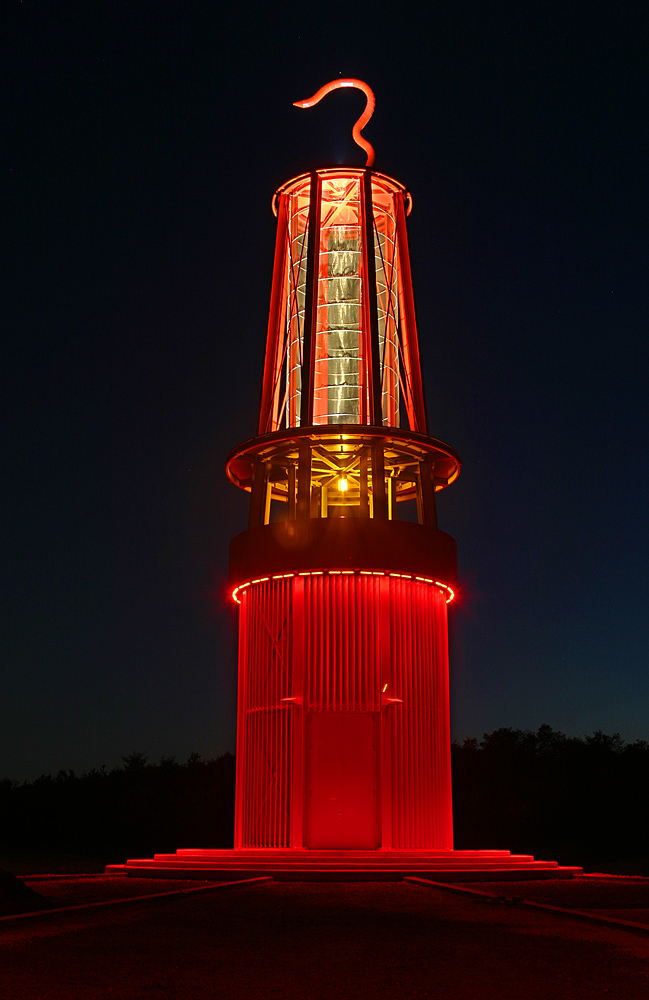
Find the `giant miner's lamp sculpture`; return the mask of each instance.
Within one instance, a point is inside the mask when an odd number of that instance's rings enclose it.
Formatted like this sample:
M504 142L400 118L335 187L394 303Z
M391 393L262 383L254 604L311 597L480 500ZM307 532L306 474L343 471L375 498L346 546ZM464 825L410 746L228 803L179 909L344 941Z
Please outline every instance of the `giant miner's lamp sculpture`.
M402 183L372 169L374 150L360 134L375 106L371 89L359 80L335 80L298 106L310 107L336 87L359 87L368 103L352 134L367 153L367 165L317 169L284 183L273 198L277 230L257 436L236 448L226 460L229 480L250 494L249 527L231 543L230 574L240 616L235 851L187 850L127 864L127 872L208 876L272 872L283 877L351 877L362 871L400 879L404 873L435 872L435 878L569 874L573 871L504 851L453 851L450 749L447 608L456 587L455 540L438 528L434 495L457 480L461 462L452 447L428 435L406 225L412 199Z

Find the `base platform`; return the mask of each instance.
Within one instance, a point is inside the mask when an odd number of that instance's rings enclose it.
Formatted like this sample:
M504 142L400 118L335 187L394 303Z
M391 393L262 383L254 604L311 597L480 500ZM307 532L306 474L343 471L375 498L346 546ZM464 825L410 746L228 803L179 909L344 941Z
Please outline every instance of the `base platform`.
M513 855L508 851L469 851L391 850L382 851L265 849L236 850L182 849L173 854L157 854L151 859L131 859L124 865L108 865L105 873L148 878L215 880L232 880L266 876L283 881L398 881L407 876L428 877L436 881L467 881L541 879L565 879L583 873L580 867L559 866L555 861L537 861L530 855Z

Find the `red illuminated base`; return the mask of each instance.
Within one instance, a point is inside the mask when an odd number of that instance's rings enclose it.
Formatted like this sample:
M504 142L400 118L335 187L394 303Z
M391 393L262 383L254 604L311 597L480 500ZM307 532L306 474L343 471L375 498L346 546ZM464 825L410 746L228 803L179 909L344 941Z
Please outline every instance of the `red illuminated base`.
M554 861L535 861L531 855L513 855L508 851L431 851L403 850L381 851L334 851L267 849L246 850L204 850L182 849L173 854L160 854L151 859L128 860L126 864L106 866L106 874L125 874L131 877L224 880L268 876L284 881L398 881L407 876L428 877L436 881L466 881L544 879L564 879L582 873L582 868L560 866Z

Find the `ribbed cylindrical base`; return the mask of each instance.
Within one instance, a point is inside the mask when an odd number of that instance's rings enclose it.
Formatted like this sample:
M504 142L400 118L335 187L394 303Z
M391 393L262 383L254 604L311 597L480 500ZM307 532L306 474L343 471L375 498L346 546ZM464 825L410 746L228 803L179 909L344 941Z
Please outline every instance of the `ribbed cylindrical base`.
M239 687L235 843L238 848L303 847L318 850L362 850L398 848L452 849L452 830L446 589L439 582L386 571L300 571L250 583L240 590Z

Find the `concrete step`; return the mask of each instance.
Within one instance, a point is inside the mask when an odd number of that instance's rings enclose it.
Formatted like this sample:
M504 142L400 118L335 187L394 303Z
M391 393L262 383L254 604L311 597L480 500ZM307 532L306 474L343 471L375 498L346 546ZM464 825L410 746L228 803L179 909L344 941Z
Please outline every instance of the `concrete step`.
M156 854L153 858L131 859L124 865L107 866L107 873L130 875L134 877L183 878L219 880L268 876L283 880L398 880L407 875L427 876L439 881L570 877L581 872L580 868L560 866L554 861L535 861L532 855L513 855L506 851L437 851L415 850L375 851L326 851L271 849L252 850L181 849L174 854Z
M257 870L269 871L288 870L298 867L302 869L318 869L335 868L341 870L379 870L383 868L401 871L424 871L445 870L450 867L456 870L472 870L477 867L475 863L455 864L456 865L429 863L410 864L404 863L372 864L368 863L348 863L340 862L335 865L315 862L302 862L295 864L284 862L252 862L245 864L238 862L216 862L209 864L199 861L193 862L157 859L135 859L128 862L129 868L138 867L174 867L190 870L194 868L208 869L212 868L244 870L253 867ZM529 862L513 863L506 865L495 862L487 862L479 866L481 870L500 868L516 869L533 867L558 868L557 862Z
M505 860L512 859L534 859L531 855L513 855L508 851L477 850L465 851L450 851L418 849L345 851L274 849L245 849L233 851L232 849L194 849L179 849L172 855L154 855L158 857L177 857L226 858L235 856L240 859L258 859L264 857L272 860L281 859L299 860L315 858L328 861L339 859L346 860L407 859L427 859L434 858L443 860L478 859L483 860L489 858Z
M210 868L154 867L108 866L116 869L113 874L125 874L130 877L176 879L191 879L213 881L232 881L238 878L247 879L271 875L277 881L400 881L409 874L441 882L506 881L536 879L564 879L582 873L582 868L573 867L532 865L518 868L462 869L414 870L410 872L386 868L370 869L302 868L298 866L272 871L247 868L221 870L216 867Z

